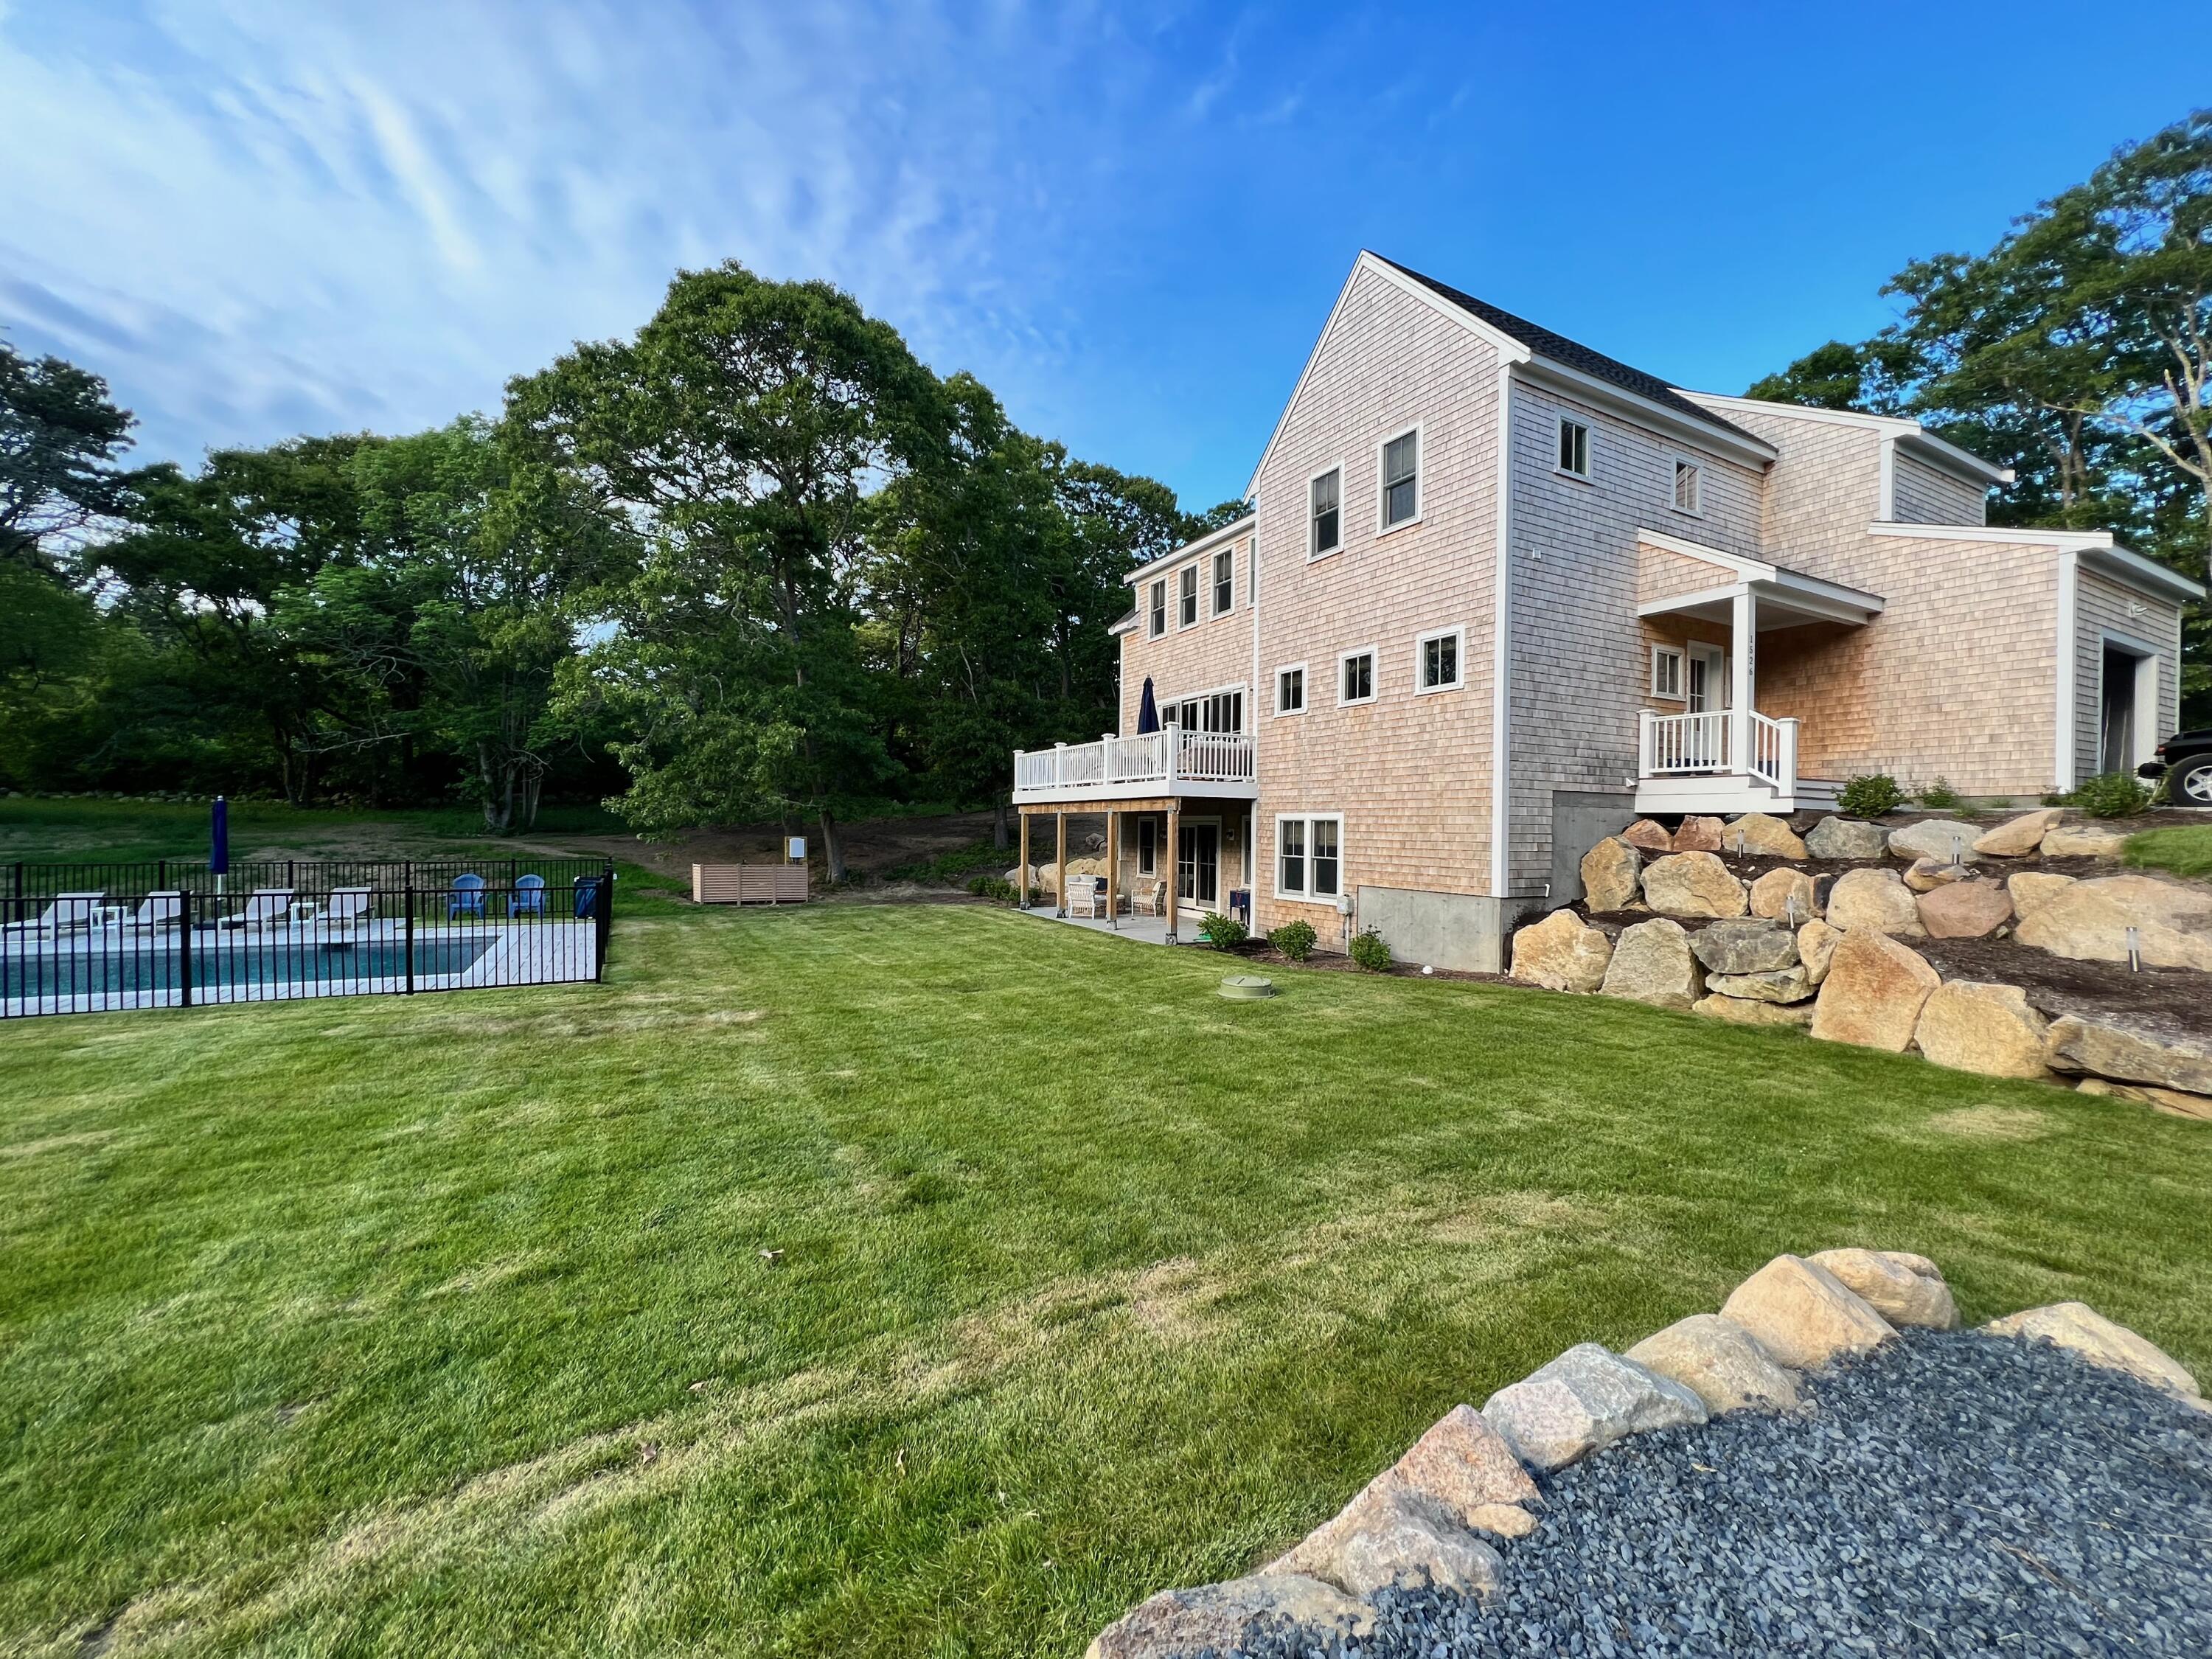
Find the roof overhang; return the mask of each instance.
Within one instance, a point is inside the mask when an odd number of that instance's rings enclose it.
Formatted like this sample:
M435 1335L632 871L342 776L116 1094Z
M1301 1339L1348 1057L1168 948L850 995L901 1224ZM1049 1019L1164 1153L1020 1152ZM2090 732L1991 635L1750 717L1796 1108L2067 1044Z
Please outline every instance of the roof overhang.
M2109 532L2051 530L2020 527L1916 525L1877 520L1868 526L1870 534L1912 539L1965 541L2002 544L2048 547L2055 550L2076 553L2087 565L2127 584L2179 603L2203 601L2208 592L2204 586L2118 544Z
M1616 412L1680 442L1692 444L1742 465L1761 470L1777 459L1780 452L1770 444L1719 425L1694 421L1654 401L1552 359L1531 354L1518 368L1520 377Z
M1134 584L1182 561L1210 551L1218 544L1253 528L1256 522L1256 513L1253 513L1160 556L1130 572L1123 579L1126 584Z
M1887 603L1881 596L1648 528L1638 528L1638 541L1666 551L1715 566L1718 574L1734 577L1708 587L1640 604L1638 617L1680 615L1725 623L1732 618L1734 599L1747 592L1758 599L1757 624L1759 632L1823 621L1863 626L1881 614Z
M1917 459L1983 488L2014 481L2013 470L1998 466L1931 433L1911 418L1875 415L1856 410L1838 410L1767 400L1729 396L1676 388L1684 397L1699 404L1722 409L1793 418L1819 423L1849 426L1871 431L1908 449Z

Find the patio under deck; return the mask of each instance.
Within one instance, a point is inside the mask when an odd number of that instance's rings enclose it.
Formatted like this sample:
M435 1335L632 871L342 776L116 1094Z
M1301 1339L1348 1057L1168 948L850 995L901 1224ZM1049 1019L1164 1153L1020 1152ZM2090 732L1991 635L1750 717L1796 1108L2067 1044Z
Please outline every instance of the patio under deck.
M1045 921L1068 925L1152 945L1194 945L1196 937L1176 939L1169 937L1167 919L1163 916L1123 915L1112 923L1103 917L1063 916L1057 914L1052 902L1024 908L1023 913Z

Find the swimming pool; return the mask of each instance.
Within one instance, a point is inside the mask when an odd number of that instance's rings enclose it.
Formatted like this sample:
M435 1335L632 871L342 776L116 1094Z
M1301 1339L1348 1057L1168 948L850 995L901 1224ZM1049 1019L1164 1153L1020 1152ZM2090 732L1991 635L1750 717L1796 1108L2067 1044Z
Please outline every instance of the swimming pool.
M191 950L191 983L194 991L253 987L297 988L308 995L381 981L404 980L408 972L409 944L399 937L337 943L283 934L194 933ZM0 955L0 1000L94 997L173 991L181 987L183 953L173 935L115 946ZM472 930L463 933L419 935L412 944L413 975L419 981L463 974L477 963L498 939L495 931Z

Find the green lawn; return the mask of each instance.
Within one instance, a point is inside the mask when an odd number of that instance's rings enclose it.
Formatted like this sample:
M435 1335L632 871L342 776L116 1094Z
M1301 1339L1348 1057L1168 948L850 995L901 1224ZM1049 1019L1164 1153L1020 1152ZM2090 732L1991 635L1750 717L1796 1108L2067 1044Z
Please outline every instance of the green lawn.
M1861 1243L1928 1252L1950 1272L1968 1319L2078 1296L2212 1370L2212 1134L2138 1107L1608 1002L1457 982L1285 971L1276 1000L1229 1004L1210 994L1224 963L980 908L838 906L704 914L668 906L620 921L607 985L44 1020L0 1028L0 1650L202 1652L1066 1654L1146 1592L1244 1571L1323 1517L1434 1419L1585 1338L1618 1346L1700 1309L1776 1251Z
M2186 877L2212 879L2212 824L2171 827L2147 831L2130 837L2126 848L2126 862L2138 867L2160 869Z

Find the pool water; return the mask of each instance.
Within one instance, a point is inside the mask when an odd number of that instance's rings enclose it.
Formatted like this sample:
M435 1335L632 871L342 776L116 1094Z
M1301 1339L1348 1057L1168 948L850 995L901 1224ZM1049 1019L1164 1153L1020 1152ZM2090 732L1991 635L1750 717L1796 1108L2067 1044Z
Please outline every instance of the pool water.
M408 951L404 939L380 939L348 945L290 938L194 932L191 946L191 984L196 988L256 985L340 987L405 976ZM173 937L103 951L52 951L0 957L0 1000L174 990L180 982L180 952ZM487 932L417 938L413 948L415 975L422 979L459 974L475 965L490 948L497 934Z

